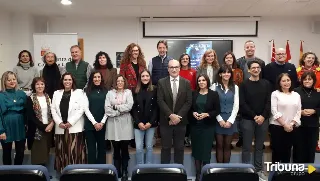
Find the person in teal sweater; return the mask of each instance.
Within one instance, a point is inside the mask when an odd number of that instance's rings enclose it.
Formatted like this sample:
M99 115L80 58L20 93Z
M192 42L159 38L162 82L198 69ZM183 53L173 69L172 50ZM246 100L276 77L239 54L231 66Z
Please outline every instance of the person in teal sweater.
M11 155L12 147L12 143L15 142L15 149L16 153L14 161L14 165L22 165L24 157L25 143L26 133L25 126L26 124L25 109L27 97L25 93L21 90L17 90L17 78L15 74L11 71L7 71L2 75L1 82L0 105L0 139L3 151L2 159L4 165L12 165Z
M90 74L87 88L85 90L85 99L84 103L85 115L86 115L84 129L85 129L86 141L88 153L88 164L106 164L106 153L105 134L106 128L105 123L107 119L104 108L107 91L104 85L104 81L102 75L99 71L95 71Z

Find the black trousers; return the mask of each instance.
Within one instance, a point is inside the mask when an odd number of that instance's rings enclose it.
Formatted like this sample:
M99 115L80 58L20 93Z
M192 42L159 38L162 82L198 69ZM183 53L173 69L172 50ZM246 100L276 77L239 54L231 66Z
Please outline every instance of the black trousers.
M191 124L187 124L186 126L186 130L185 137L189 137L190 133L191 126L189 125Z
M186 126L184 125L170 126L160 126L161 142L162 146L161 151L161 164L170 164L171 159L171 155L172 141L173 139L174 155L174 163L181 164L183 164L184 156L184 141L186 130Z
M112 140L112 142L111 140L114 150L113 154L114 160L128 160L130 159L128 147L129 145L129 140L125 140L117 141Z
M16 154L14 160L14 165L22 165L24 157L25 144L25 140L21 140L19 141L14 141L15 145L15 150ZM3 165L12 165L11 153L12 151L12 143L14 142L10 142L4 143L6 142L1 141L1 143L3 151L3 157L2 155L3 161Z
M99 131L93 130L87 131L85 132L87 148L88 152L88 163L91 164L106 164L106 153L105 134L105 129Z
M290 163L291 161L291 152L293 145L294 135L297 130L297 128L294 128L293 131L289 132L286 132L282 126L275 125L270 123L269 130L271 134L272 150L272 161L273 163L277 162L286 163Z
M293 156L293 162L296 163L314 163L315 159L315 148L316 148L319 136L319 127L300 127L298 128L297 128L295 133L294 136Z

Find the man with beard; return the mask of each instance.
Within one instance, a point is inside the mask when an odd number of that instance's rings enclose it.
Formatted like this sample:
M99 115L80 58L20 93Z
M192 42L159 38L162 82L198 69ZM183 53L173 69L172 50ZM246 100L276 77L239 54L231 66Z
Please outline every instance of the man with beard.
M265 65L265 62L261 59L255 56L255 45L253 41L251 40L249 40L245 42L244 46L245 56L241 57L238 59L237 60L238 67L242 70L243 74L243 81L247 80L251 75L250 76L249 70L247 64L252 61L254 60L258 61L261 67L260 79L261 78L263 78L264 69ZM237 147L241 147L242 145L242 131L240 127L240 126L238 126L238 130L239 138L238 142L236 144ZM239 123L237 124L239 125Z

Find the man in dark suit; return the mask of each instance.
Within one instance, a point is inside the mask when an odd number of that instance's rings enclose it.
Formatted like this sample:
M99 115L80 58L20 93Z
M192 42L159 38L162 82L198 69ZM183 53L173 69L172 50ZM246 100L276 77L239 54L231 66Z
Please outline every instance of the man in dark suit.
M168 68L169 76L163 78L158 81L157 97L157 101L160 109L160 129L162 149L161 150L161 163L166 164L170 163L171 155L172 140L173 140L174 152L174 163L183 164L184 152L184 140L186 129L187 119L187 115L191 106L192 102L192 93L190 83L189 81L179 76L180 68L180 63L176 60L170 60L168 64Z

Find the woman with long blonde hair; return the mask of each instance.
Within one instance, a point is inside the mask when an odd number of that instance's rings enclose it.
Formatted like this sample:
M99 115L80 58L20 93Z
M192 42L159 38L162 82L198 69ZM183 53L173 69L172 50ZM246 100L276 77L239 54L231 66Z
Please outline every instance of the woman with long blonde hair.
M219 65L217 55L214 49L208 49L204 54L202 57L200 64L201 65L196 68L197 74L197 78L200 74L204 74L208 76L210 80L211 85L209 85L209 87L214 83L216 82L216 75L219 69Z

